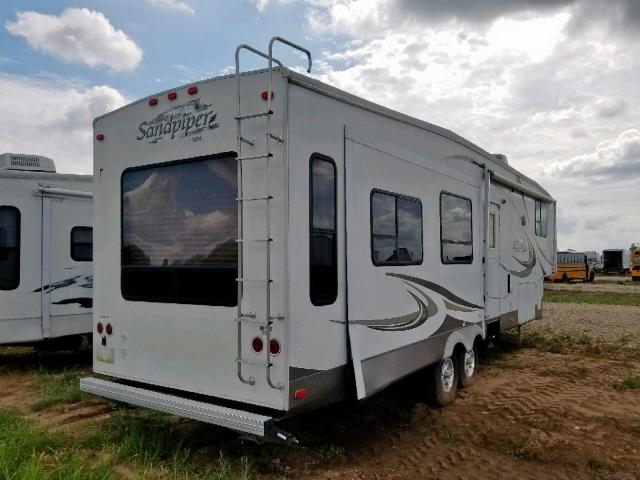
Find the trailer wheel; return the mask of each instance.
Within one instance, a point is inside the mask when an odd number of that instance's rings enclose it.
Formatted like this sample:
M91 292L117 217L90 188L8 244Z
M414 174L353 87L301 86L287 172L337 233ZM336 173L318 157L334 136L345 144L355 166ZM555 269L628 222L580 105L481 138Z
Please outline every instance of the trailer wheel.
M562 278L562 282L565 283L569 283L569 280L567 274L565 274L567 273L563 274Z
M471 350L467 351L460 350L457 355L459 377L458 386L461 388L465 388L470 386L474 383L477 376L477 371L479 364L479 354L475 345Z
M453 357L446 357L439 361L430 371L430 377L428 384L428 400L431 405L438 407L444 407L452 404L455 400L458 384L458 378L459 372L458 363Z
M589 276L589 277L588 281L590 282L594 282L595 277L595 273L592 271Z

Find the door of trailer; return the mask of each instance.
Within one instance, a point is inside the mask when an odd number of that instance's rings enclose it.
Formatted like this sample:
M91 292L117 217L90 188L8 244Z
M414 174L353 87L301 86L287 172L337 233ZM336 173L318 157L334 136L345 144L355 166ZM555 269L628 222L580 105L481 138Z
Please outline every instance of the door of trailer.
M440 195L442 191L455 192L463 203L478 198L479 188L468 181L462 183L448 166L392 145L381 145L375 140L347 131L345 137L345 178L347 259L348 330L358 398L367 397L395 381L437 360L443 353L448 332L459 327L464 321L479 322L483 317L482 307L463 300L461 292L469 291L482 282L482 271L470 261L453 269L441 261L440 222ZM462 209L462 215L471 223L471 209ZM480 178L480 170L470 165L468 169ZM465 244L471 245L472 231L470 227ZM456 310L452 316L447 313L450 309ZM475 303L482 300L481 291Z
M501 311L501 302L507 297L507 273L500 260L501 240L500 206L496 203L490 203L487 241L488 242L487 269L487 286L486 317L489 321L500 318Z
M63 336L91 331L92 289L93 285L92 268L92 211L90 195L78 191L78 195L54 195L42 197L42 230L43 234L42 261L42 286L41 293L43 338Z

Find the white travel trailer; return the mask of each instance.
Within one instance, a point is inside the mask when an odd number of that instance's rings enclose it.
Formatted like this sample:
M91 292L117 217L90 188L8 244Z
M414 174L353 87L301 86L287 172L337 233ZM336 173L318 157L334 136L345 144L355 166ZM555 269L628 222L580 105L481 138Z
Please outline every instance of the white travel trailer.
M214 78L154 95L95 119L96 299L94 313L94 335L94 371L115 379L84 378L81 390L215 424L259 437L284 440L292 438L275 425L276 420L350 397L365 399L395 381L429 365L434 399L441 404L452 402L458 385L468 386L474 379L478 345L483 339L541 316L543 278L555 269L555 202L542 187L508 165L505 157L490 154L452 132L380 106L279 66L272 68L271 46L281 38L274 38L266 55L242 44L239 48L267 57L270 69Z
M92 329L92 195L93 180L91 176L56 173L53 160L41 156L6 153L0 156L0 344L37 344L42 347L65 348L80 346L83 334L90 334Z

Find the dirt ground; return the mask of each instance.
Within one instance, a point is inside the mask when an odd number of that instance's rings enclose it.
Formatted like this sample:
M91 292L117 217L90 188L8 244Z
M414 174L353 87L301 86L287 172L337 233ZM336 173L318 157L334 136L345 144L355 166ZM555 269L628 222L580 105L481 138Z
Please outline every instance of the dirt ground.
M194 461L205 463L215 460L220 451L236 459L246 456L252 461L254 474L258 479L536 479L589 479L640 480L640 390L621 388L623 378L640 375L640 307L545 303L543 320L526 325L523 345L508 344L488 353L476 384L460 393L454 405L445 409L433 409L422 403L420 392L421 376L414 376L364 402L341 404L291 420L282 426L300 437L301 446L256 445L240 441L233 433L196 422L176 419L180 438L175 441L190 442ZM27 408L37 400L37 387L29 369L42 360L26 349L3 350L0 363L0 407L20 408L44 428L78 433L89 424L109 417L114 410L113 404L97 399L66 405L55 405L35 413ZM61 369L85 365L89 372L89 360L85 354L52 356L49 360Z

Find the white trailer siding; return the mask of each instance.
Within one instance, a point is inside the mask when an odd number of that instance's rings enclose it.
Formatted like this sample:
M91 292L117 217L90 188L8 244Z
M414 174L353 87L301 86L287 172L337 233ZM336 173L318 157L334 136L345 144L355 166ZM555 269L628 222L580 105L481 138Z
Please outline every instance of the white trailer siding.
M0 207L14 207L20 212L19 281L17 288L9 290L0 290L0 344L34 342L46 339L89 333L91 329L92 285L92 261L75 261L71 255L71 233L74 227L92 227L91 177L86 176L4 170L0 174ZM48 189L61 189L56 193L50 193Z
M392 272L432 279L472 304L483 305L483 234L485 212L482 163L489 163L491 169L530 190L539 191L541 197L549 197L536 184L498 162L487 158L465 145L415 125L409 125L382 108L377 113L372 105L360 100L363 108L356 107L354 97L308 80L304 86L293 83L289 85L289 183L290 189L289 242L304 247L291 250L288 258L290 277L297 280L291 284L289 308L291 320L290 367L308 375L319 370L333 371L348 364L347 331L343 326L349 313L350 320L392 317L415 310L415 304L404 288L393 288L395 280L385 275ZM502 208L498 257L487 267L488 283L495 296L494 306L487 311L487 320L502 320L503 329L519 325L538 316L541 308L542 281L554 268L555 231L554 204L549 204L547 237L536 237L534 230L535 199L492 181L490 199ZM326 155L336 161L338 173L338 295L334 304L318 307L312 305L309 296L309 181L309 159L314 152ZM423 212L423 261L420 266L373 267L370 256L369 197L374 187L421 199ZM440 224L439 197L444 190L470 198L473 204L473 260L471 264L444 265L440 257ZM393 337L394 346L389 344L389 333L368 334L361 342L363 351L351 353L370 359L387 350L396 350L429 338L437 328L431 324ZM400 370L387 369L388 380L381 379L373 391L437 358L444 351L447 338L442 338L442 345L432 346L440 352L412 357L408 366L399 366ZM532 252L537 260L529 272L520 262L530 261ZM310 344L308 338L320 338L324 341ZM484 335L481 325L476 333Z
M96 259L95 322L112 323L113 336L94 336L96 372L131 380L285 410L286 392L270 388L265 381L265 367L245 364L244 373L257 379L255 386L240 383L236 372L237 346L236 307L188 305L178 303L124 300L121 290L122 175L127 169L157 165L236 150L236 129L235 80L231 76L198 84L198 93L192 96L187 93L188 87L177 89L178 98L174 101L167 100L167 92L157 95L158 106L150 106L145 99L97 120L94 126L95 132L105 134L105 140L95 142ZM275 142L272 175L273 201L272 212L272 313L284 312L285 253L285 217L287 199L283 179L283 149ZM170 133L158 140L142 135L140 128L153 129L152 120L159 116L182 115L190 102L198 102L203 111L216 116L217 126L192 135L180 129L172 139ZM266 109L260 93L266 89L266 75L243 75L243 113L256 112ZM247 278L264 279L264 245L255 244L245 250L244 273ZM266 174L263 164L258 161L245 167L245 195L264 195ZM265 237L263 205L256 203L247 207L245 234L247 238ZM286 109L284 84L281 75L275 87L272 124L277 135L283 135ZM243 310L264 315L264 285L251 284L245 287ZM264 118L258 118L244 124L244 135L257 143L253 149L257 153L264 151ZM288 386L286 365L288 349L283 348L283 352L274 358L274 377ZM248 358L259 359L250 349L252 338L261 333L258 325L244 325L243 350ZM286 345L287 335L284 321L274 324L274 335Z

